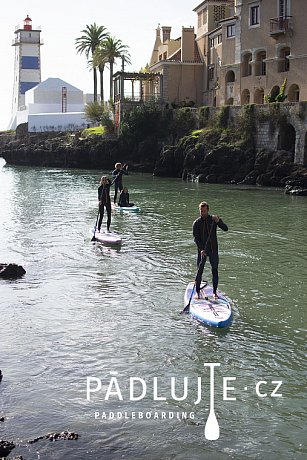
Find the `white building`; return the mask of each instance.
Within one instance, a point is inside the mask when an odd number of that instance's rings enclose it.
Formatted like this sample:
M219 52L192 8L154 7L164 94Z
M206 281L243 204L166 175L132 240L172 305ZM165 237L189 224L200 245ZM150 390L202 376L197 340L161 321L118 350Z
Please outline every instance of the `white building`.
M58 78L49 78L25 93L25 106L18 111L16 115L16 126L22 123L28 123L28 132L55 131L78 130L87 126L88 122L85 117L84 110L84 99L83 92L70 84Z

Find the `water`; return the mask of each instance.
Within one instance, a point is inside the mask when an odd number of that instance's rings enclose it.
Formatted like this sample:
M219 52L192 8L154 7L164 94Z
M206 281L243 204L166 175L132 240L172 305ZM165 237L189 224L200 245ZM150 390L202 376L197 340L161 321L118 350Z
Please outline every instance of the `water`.
M307 198L285 196L282 190L187 183L180 180L155 178L150 175L132 174L124 178L131 200L141 207L141 214L112 216L112 229L124 236L120 251L91 242L89 230L95 223L97 212L96 190L100 174L96 171L86 171L11 167L0 164L1 203L0 261L21 263L28 272L24 277L14 281L0 280L0 321L1 327L0 364L4 377L0 387L0 416L6 416L0 426L0 438L15 441L17 445L11 455L23 455L24 459L213 459L303 459L307 456L305 411L306 355L307 253L306 246ZM198 203L205 199L210 203L210 212L219 214L229 226L229 233L219 231L220 261L220 287L234 302L234 322L228 330L211 330L180 314L185 286L196 275L196 253L191 234L192 221L198 216ZM203 363L220 363L215 369L214 407L220 428L220 438L215 441L205 440L204 429L209 412L210 392L210 371ZM78 441L40 441L29 445L28 440L64 429L80 434ZM134 376L146 383L146 395L138 401L130 401L130 380ZM185 400L176 401L171 392L171 377L175 383L175 397L183 396L184 377L188 377L188 394ZM86 399L86 377L94 377L91 390L101 382L101 389ZM134 383L134 397L140 396L145 385L139 380ZM279 380L283 382L277 392L283 397L270 397ZM201 402L195 405L198 395L198 377L202 383ZM110 372L117 372L117 388ZM106 401L108 387L111 393Z

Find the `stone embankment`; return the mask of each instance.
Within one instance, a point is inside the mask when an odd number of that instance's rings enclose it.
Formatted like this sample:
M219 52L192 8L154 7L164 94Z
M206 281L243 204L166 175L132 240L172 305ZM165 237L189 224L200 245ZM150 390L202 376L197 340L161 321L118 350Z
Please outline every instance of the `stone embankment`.
M114 164L118 157L117 139L112 137L101 139L100 137L83 139L79 134L61 133L50 133L26 134L22 136L12 135L9 140L5 135L5 142L1 141L0 135L0 154L6 161L9 164L25 166L34 166L68 168L81 168L94 169L113 168Z
M150 153L142 144L135 146L133 150L129 149L116 136L82 138L80 133L43 133L31 134L20 130L15 134L0 135L0 154L8 164L16 165L67 168L96 169L113 169L115 162L120 161L129 163L131 170L150 172L157 176L170 177L176 177L210 183L226 183L267 186L284 187L286 193L307 194L307 169L294 163L294 154L290 151L283 150L273 151L269 149L256 150L252 140L236 141L226 132L212 130L208 135L201 138L190 135L182 138L174 145L168 145L166 140L156 142Z

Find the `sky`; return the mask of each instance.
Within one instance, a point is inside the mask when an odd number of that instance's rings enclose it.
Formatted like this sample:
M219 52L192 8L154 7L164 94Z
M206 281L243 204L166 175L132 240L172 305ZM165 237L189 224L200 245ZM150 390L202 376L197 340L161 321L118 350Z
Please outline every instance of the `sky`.
M75 44L75 39L82 35L82 31L86 26L94 23L104 26L111 35L119 39L128 46L131 57L131 66L125 66L125 70L137 72L149 62L155 41L157 26L172 26L171 38L175 39L181 36L182 27L196 26L197 16L193 9L202 1L192 0L156 0L152 2L147 2L143 0L118 0L114 1L96 0L52 0L46 3L39 0L16 0L3 10L0 19L0 29L1 37L0 41L1 69L2 74L0 88L1 103L0 118L0 130L7 130L11 116L14 68L14 56L15 48L11 45L15 37L14 31L17 25L23 28L23 21L28 14L32 20L32 28L41 27L41 38L45 44L41 48L41 76L42 82L48 78L59 78L81 90L85 93L93 93L92 75L88 67L85 56L76 53ZM105 100L109 91L108 86L109 72L105 71ZM120 70L120 61L113 71Z

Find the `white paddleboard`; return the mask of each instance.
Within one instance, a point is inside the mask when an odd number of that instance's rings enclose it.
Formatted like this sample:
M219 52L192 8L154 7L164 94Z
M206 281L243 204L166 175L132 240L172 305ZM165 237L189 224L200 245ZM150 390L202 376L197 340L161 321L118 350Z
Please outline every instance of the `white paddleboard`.
M190 282L187 286L184 297L185 306L188 305L191 298L189 313L194 317L201 322L213 327L221 328L229 326L232 321L232 309L230 300L218 290L218 299L214 301L213 294L213 290L211 286L206 284L203 288L201 284L200 298L196 298L195 282Z
M140 208L135 205L134 205L130 207L124 207L116 205L115 205L112 207L115 211L123 213L124 212L131 212L135 213L136 212L140 212Z
M121 245L122 241L122 240L121 236L115 233L111 232L101 232L103 231L98 232L98 230L95 231L95 229L91 229L90 232L93 238L95 232L95 241L96 240L102 243L110 245Z

